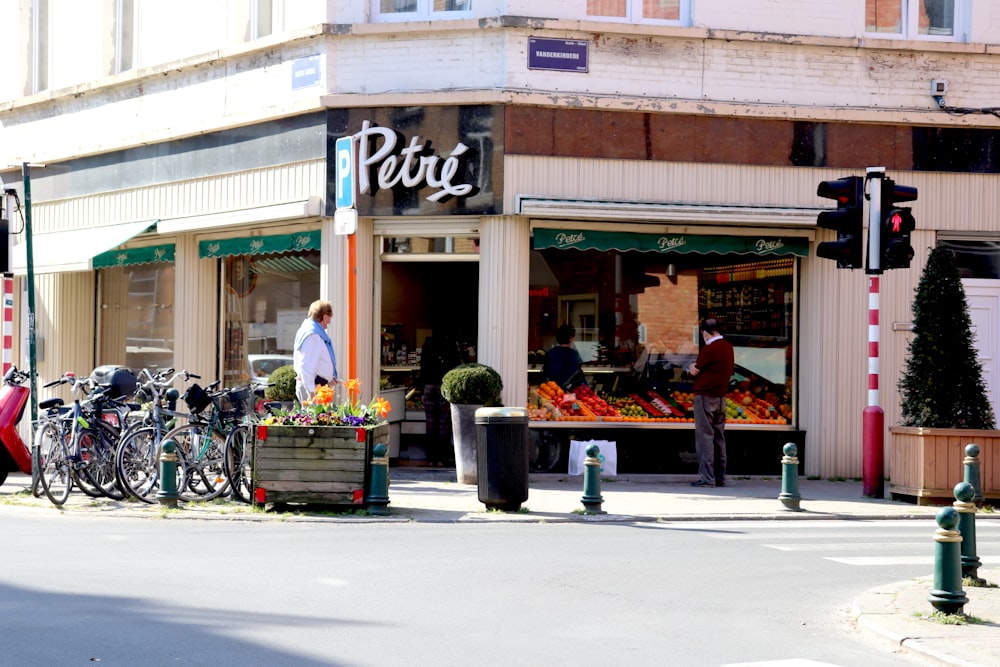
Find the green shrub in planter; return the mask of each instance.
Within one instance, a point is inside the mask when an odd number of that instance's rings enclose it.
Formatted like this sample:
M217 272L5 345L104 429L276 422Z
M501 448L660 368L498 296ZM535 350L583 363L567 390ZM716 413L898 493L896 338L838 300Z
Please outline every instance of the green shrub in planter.
M269 385L265 390L265 399L272 401L294 401L296 398L296 373L293 365L281 366L269 375Z
M443 397L451 403L472 405L497 406L501 404L502 379L498 373L490 367L479 363L467 363L454 368L446 373L442 379L441 392Z

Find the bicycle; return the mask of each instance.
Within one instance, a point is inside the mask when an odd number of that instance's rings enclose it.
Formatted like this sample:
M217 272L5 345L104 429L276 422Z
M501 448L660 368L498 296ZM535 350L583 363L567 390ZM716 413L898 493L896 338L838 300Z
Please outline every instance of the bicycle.
M156 503L159 490L159 466L160 446L165 435L176 423L177 418L189 419L192 415L176 411L176 403L181 394L172 386L178 378L183 380L200 379L199 375L184 371L175 372L172 368L152 374L147 368L140 371L140 378L145 377L146 381L141 384L138 394L147 406L141 418L127 428L120 439L115 456L115 473L120 485L131 498L151 504ZM183 461L178 461L178 483L183 482Z
M196 385L192 385L184 397L192 412L191 422L173 429L163 436L163 440L172 439L177 446L179 475L182 475L182 482L178 486L179 498L186 501L202 501L214 499L224 494L230 487L229 476L224 466L226 438L242 419L246 401L245 389L228 389L212 392L207 391ZM201 414L211 406L206 417Z
M74 373L67 372L60 379L43 385L47 388L61 384L69 384L74 397L72 407L64 408L64 400L58 397L43 401L38 405L46 414L37 423L35 444L38 454L41 487L46 496L57 506L65 503L74 485L89 496L122 499L124 495L117 486L114 474L114 452L118 434L113 426L102 419L95 419L95 406L105 401L106 388L95 389L92 379L77 379ZM81 400L91 390L89 398Z
M254 436L253 429L258 421L256 411L247 409L245 418L231 430L226 440L224 462L226 474L229 479L232 497L250 505L253 499L252 478L252 460ZM251 399L255 399L267 385L253 382L248 388ZM269 410L280 403L264 403L265 410Z

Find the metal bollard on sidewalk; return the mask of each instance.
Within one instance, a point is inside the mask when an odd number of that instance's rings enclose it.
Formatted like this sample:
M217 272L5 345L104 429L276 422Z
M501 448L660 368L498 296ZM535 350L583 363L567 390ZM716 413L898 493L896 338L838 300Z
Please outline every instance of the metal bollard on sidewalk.
M387 506L390 502L388 497L389 475L389 459L387 455L388 449L384 443L378 443L373 448L373 456L371 460L371 471L369 483L369 494L366 500L369 514L379 516L385 516L390 514Z
M176 449L177 445L172 439L162 441L159 462L159 481L160 489L157 495L158 500L161 505L177 508L179 495L177 485L177 466L179 459Z
M960 516L958 528L962 538L961 549L961 569L963 578L970 577L976 585L984 585L986 581L978 577L978 569L982 565L977 553L976 525L975 520L977 509L974 502L975 490L971 484L963 481L954 486L954 495L956 499L953 506Z
M601 462L598 457L600 452L599 446L592 444L585 449L586 457L584 464L584 494L581 501L585 509L584 514L607 514L602 509L603 498L601 494L601 485L600 474Z
M964 475L963 480L974 488L974 496L972 501L978 506L982 505L984 498L982 491L980 473L981 468L979 459L980 449L978 445L971 443L965 447L965 457L963 461Z
M936 521L939 527L935 532L934 588L930 592L928 600L937 610L947 614L961 613L968 600L962 588L961 547L962 535L955 529L959 523L959 513L954 507L944 507L936 514Z
M783 448L782 469L782 488L778 498L787 510L801 511L800 504L801 497L799 492L798 477L799 461L797 457L797 445L793 443L786 443Z

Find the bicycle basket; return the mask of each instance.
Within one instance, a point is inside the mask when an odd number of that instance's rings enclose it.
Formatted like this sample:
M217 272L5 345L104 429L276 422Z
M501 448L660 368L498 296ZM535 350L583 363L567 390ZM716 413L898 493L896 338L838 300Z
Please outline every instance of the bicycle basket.
M244 388L229 391L216 396L216 404L219 411L226 418L239 419L243 417L248 413L250 402L254 396L248 389Z
M188 406L192 413L197 414L201 412L211 404L212 400L208 393L199 385L195 383L188 387L182 398Z

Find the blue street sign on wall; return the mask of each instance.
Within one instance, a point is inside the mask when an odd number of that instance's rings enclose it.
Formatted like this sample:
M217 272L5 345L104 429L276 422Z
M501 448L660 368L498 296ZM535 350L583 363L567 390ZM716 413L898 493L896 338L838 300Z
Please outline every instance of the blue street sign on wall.
M355 207L355 194L356 186L354 141L352 137L341 137L336 140L335 148L336 154L336 209L349 209Z
M538 38L531 37L528 44L528 69L535 69L566 71L586 73L588 68L589 42L580 40L565 40Z

